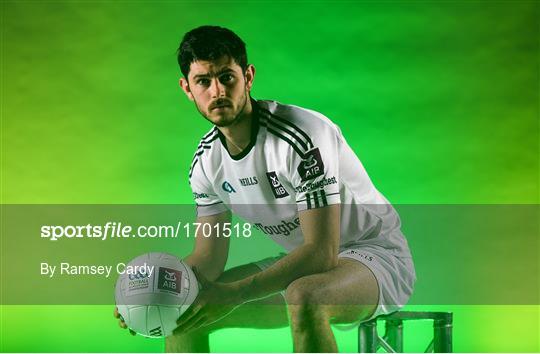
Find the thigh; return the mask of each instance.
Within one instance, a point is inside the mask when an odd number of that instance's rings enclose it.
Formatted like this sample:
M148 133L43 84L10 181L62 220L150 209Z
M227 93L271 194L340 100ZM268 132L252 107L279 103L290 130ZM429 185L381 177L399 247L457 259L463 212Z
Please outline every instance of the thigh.
M301 305L317 306L319 310L324 312L332 323L346 323L364 320L370 317L376 310L379 298L379 288L376 277L368 267L360 262L350 259L340 258L337 266L330 271L307 276L300 278L291 283L287 289L287 302L288 306Z
M377 245L364 245L358 248L349 249L340 253L339 257L344 258L353 259L364 264L372 270L376 278L379 285L379 302L377 310L373 317L397 311L407 303L413 291L416 278L413 261L410 257L397 257L387 250Z

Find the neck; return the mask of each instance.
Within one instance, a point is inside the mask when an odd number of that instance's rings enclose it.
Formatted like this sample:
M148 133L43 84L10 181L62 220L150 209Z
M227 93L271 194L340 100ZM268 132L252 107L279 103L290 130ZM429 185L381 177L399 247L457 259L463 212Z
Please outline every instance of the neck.
M234 123L226 127L220 127L218 128L225 138L227 143L227 148L230 154L235 155L241 152L250 144L251 138L251 130L253 118L253 109L249 96L243 111Z

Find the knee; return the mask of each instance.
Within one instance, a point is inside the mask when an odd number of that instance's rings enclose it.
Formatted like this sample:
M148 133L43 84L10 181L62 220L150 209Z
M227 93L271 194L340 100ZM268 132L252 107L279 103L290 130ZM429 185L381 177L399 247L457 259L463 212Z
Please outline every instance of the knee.
M324 290L322 286L315 284L311 281L301 278L292 282L287 288L285 294L285 299L288 305L296 305L304 307L309 307L315 305L324 305Z
M323 322L327 317L324 304L324 290L320 287L315 286L308 281L300 279L294 281L287 287L285 297L291 321L293 325L302 326L302 324L310 323Z

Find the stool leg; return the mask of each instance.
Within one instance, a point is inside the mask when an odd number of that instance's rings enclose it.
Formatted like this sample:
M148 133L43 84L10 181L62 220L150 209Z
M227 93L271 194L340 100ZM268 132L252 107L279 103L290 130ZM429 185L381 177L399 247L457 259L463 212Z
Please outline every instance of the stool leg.
M388 343L393 349L396 352L403 353L403 324L402 320L386 320L386 333L385 337L386 337Z
M434 320L434 352L443 353L452 353L452 323L444 320Z
M374 319L360 324L358 334L358 347L359 353L376 353L378 346L377 321Z

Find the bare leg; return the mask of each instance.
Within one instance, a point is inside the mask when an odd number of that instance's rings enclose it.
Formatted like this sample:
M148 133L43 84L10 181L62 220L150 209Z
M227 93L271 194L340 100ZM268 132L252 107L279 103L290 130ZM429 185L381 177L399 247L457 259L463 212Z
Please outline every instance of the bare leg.
M226 317L211 325L190 333L170 336L166 340L166 352L210 352L208 337L212 331L224 328L279 328L287 325L287 307L290 320L295 352L337 352L337 347L330 323L349 323L367 318L375 311L379 293L377 281L369 269L361 263L350 259L340 259L337 267L328 272L302 277L291 283L287 289L286 298L288 306L284 307L285 301L281 295L274 295L258 301L247 303L239 307ZM218 281L228 282L244 278L261 270L252 263L226 271Z
M209 334L219 329L228 328L278 328L288 325L287 313L283 296L279 294L275 294L266 298L244 304L219 321L195 331L190 332L186 334L177 334L167 337L165 343L165 348L166 352L209 352ZM230 282L245 278L262 270L253 264L247 264L227 270L217 281L222 282Z
M376 279L369 269L361 263L350 259L340 259L337 267L328 272L308 276L300 278L290 284L287 290L286 298L289 312L295 352L337 352L337 347L330 323L349 323L367 318L375 311L378 300L378 285Z
M191 352L194 353L210 353L208 333L200 332L193 332L188 335L171 335L165 338L165 352L170 353L174 352L185 353Z

